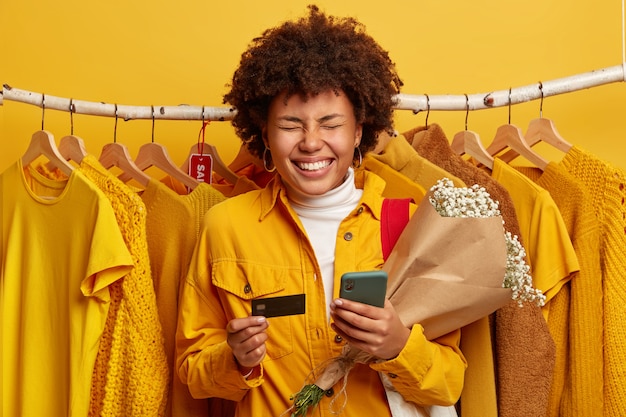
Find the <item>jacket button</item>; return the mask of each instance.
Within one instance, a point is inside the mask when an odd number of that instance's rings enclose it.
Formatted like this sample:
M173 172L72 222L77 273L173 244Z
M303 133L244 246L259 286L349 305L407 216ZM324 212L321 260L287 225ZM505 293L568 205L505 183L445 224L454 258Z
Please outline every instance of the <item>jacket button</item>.
M364 209L363 210L363 206L360 206L357 211L357 214L361 214L362 213Z
M353 237L353 234L350 232L348 232L344 234L344 240L349 241L351 241Z
M248 294L249 293L251 292L251 288L250 284L246 284L244 288L244 293Z
M335 389L331 388L325 391L325 395L328 397L330 397L334 395L334 390Z
M393 373L389 373L388 376L391 378L397 378L397 375Z
M335 343L341 343L343 340L343 338L339 335L335 335L334 339Z

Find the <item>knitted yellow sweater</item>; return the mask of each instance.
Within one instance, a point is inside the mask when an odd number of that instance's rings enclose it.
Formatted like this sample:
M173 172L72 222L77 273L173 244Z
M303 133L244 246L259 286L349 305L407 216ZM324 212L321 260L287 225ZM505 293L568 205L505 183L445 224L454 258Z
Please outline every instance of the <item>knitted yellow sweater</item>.
M111 301L109 312L100 344L92 381L90 416L142 416L163 416L169 376L164 347L162 330L158 316L155 293L150 272L145 225L146 219L146 209L140 198L100 164L94 156L88 154L82 161L79 169L102 190L111 202L126 244L133 258L134 267L128 275L117 281L110 287Z
M210 416L219 417L223 414L214 410L213 405L223 400L217 399L193 399L187 386L182 383L175 370L175 337L178 309L179 285L185 278L204 215L209 208L227 198L207 183L199 183L190 194L177 194L186 190L184 186L170 176L158 181L152 179L140 195L147 209L147 235L151 269L156 293L160 319L164 331L166 352L171 374L171 381L165 417L203 417Z
M601 273L599 247L600 231L589 194L583 184L566 171L564 167L552 162L547 165L544 172L537 168L519 167L517 169L548 191L553 198L565 223L580 265L580 271L572 274L570 280L549 303L548 325L557 349L556 361L551 390L548 417L603 416L603 339L602 275Z
M599 249L601 261L603 285L604 327L604 415L613 417L626 416L626 350L624 346L626 341L626 279L624 279L626 268L626 172L575 146L570 149L561 162L563 167L586 186L591 197L593 206L600 225L601 232Z

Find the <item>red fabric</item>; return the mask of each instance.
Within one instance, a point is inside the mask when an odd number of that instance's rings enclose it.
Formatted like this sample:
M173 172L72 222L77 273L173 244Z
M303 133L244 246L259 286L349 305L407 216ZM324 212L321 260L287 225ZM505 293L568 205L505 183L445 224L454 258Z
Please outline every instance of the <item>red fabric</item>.
M409 207L411 199L396 199L388 198L383 201L381 213L381 239L382 243L383 259L386 260L403 230L409 219Z

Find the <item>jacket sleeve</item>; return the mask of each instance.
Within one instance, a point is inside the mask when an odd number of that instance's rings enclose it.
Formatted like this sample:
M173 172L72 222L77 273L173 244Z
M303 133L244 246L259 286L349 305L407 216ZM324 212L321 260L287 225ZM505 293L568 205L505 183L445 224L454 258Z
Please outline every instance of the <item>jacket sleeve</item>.
M461 331L457 330L432 341L427 340L424 335L422 326L418 324L413 326L410 337L405 347L396 358L371 364L371 368L385 374L405 400L421 405L436 405L447 406L455 404L460 397L463 386L464 374L467 364L465 359L459 348Z
M181 289L176 340L176 367L179 377L183 383L188 385L191 395L196 398L220 397L235 401L241 400L249 389L260 384L263 377L247 380L241 376L231 350L226 341L226 331L227 319L219 301L219 294L211 282L206 240L201 238L198 242L186 280Z

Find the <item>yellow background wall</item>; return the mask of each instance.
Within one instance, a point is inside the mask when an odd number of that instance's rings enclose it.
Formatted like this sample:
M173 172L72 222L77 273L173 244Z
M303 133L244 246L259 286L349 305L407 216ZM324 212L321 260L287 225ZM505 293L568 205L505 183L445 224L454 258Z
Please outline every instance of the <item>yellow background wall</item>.
M184 104L222 106L221 99L241 54L250 40L266 28L305 13L308 0L227 1L185 0L175 1L149 0L88 2L82 0L48 1L0 0L0 82L25 90L80 100L147 106ZM316 3L330 14L354 16L366 25L368 32L388 50L405 82L404 94L468 94L504 90L622 64L621 2L617 0L593 2L577 0L433 0L339 1L321 0ZM615 83L544 99L543 116L552 119L562 136L569 141L626 170L625 121L626 88L625 83ZM27 147L32 133L41 127L41 109L35 106L6 100L0 108L0 172L20 157ZM181 164L197 138L200 121L155 121L155 141L165 144L175 162ZM74 134L83 138L88 151L98 156L103 145L113 140L114 118L74 115ZM467 127L478 132L487 147L499 126L508 122L507 107L470 112ZM151 120L119 121L116 140L127 145L133 157L140 145L151 140ZM229 122L212 122L207 131L206 140L216 145L223 160L229 162L240 147ZM441 124L449 138L464 128L465 111L432 111L428 122ZM525 130L529 121L539 116L539 100L512 106L510 122ZM59 139L70 132L70 113L50 110L45 113L45 127ZM398 111L396 127L400 133L425 123L425 113ZM535 149L551 160L560 158L560 153L539 144Z

